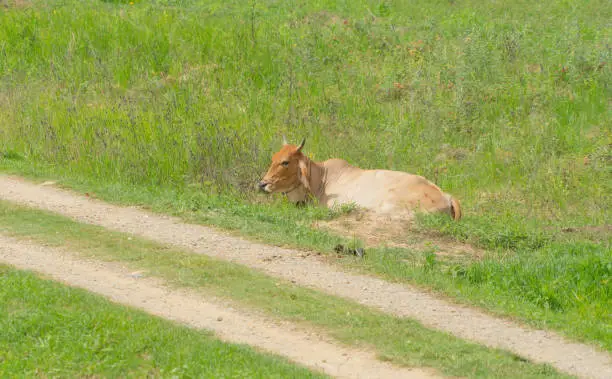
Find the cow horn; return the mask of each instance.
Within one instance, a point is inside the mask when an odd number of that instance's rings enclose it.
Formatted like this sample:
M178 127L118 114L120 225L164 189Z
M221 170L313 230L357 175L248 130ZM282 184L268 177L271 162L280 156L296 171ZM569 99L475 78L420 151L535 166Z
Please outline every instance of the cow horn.
M305 138L304 137L301 143L297 149L297 151L301 151L301 150L304 146L305 142Z
M288 144L287 140L285 135L283 135L283 144L286 145Z

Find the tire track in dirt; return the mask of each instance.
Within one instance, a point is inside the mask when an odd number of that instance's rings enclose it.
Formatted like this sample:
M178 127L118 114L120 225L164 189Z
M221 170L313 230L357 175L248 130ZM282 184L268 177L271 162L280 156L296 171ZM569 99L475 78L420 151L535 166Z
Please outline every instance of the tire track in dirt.
M521 326L514 322L494 317L479 310L454 304L407 285L391 283L375 277L347 272L325 262L319 257L294 250L265 245L232 236L205 226L184 223L178 218L155 214L131 207L119 207L49 186L32 184L19 178L0 176L0 198L22 204L59 213L79 221L102 226L109 229L133 234L162 243L183 247L193 252L242 264L262 271L270 275L286 279L302 285L359 302L395 315L416 319L426 326L442 330L462 338L474 341L490 347L505 349L537 363L547 363L561 371L582 377L607 379L612 378L612 356L589 345L569 341L556 333Z
M190 291L166 288L161 281L150 278L135 278L119 264L78 258L61 250L14 239L0 234L0 260L21 269L32 270L49 276L57 280L104 296L115 302L141 309L151 314L182 323L197 328L212 330L220 339L233 343L247 344L277 355L284 356L297 363L338 378L393 378L430 379L438 377L432 371L399 367L377 360L374 353L340 346L329 341L325 338L303 330L289 323L272 321L240 309L235 309L216 301L212 301Z

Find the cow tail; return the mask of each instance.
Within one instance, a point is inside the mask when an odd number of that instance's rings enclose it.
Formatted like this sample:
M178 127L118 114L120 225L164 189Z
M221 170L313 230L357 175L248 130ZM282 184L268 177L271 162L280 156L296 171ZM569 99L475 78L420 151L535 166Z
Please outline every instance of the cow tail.
M455 221L459 221L462 217L462 213L460 204L459 200L455 199L454 197L450 196L450 212L451 216Z

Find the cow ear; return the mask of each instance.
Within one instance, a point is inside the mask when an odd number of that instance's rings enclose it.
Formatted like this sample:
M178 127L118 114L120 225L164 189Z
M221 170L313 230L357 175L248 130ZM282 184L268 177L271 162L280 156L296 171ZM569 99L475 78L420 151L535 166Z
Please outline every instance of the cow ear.
M305 159L300 159L299 162L299 174L298 174L300 182L301 182L308 192L311 192L310 181L310 173L308 169L308 165Z
M305 142L305 138L304 138L301 143L298 147L297 150L298 152L301 151L301 150L304 146Z

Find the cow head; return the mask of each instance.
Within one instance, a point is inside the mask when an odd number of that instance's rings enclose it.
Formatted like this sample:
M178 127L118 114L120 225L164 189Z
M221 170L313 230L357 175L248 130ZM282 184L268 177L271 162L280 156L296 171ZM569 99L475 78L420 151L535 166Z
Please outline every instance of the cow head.
M310 191L308 164L308 160L301 151L305 143L305 138L298 147L287 143L284 138L284 143L281 149L273 155L271 164L267 172L263 178L258 184L260 190L270 193L278 193L276 192L289 193L300 189L305 193Z

